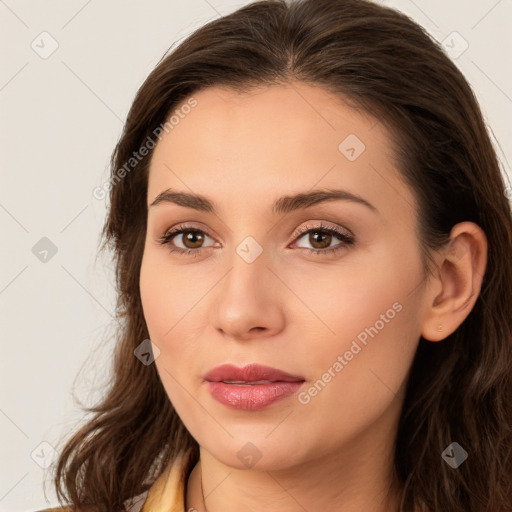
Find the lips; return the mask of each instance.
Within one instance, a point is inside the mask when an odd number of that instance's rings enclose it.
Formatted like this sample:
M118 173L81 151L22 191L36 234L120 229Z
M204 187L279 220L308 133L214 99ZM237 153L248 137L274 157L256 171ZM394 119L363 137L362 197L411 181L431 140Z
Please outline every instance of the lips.
M251 384L274 382L303 382L305 379L301 376L293 375L271 367L253 364L240 368L233 365L226 364L217 367L208 372L204 377L205 381L216 382L222 382L234 384Z
M249 365L241 368L231 365L223 365L213 369L204 376L205 384L212 397L225 406L232 409L255 410L260 410L295 393L301 388L305 381L303 377L290 374L286 372L266 366L256 365Z

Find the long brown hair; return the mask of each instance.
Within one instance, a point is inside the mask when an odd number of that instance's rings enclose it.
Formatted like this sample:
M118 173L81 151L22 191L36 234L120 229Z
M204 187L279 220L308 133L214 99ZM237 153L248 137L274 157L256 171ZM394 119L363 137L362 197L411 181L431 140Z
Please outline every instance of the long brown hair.
M451 229L457 222L473 221L483 229L488 239L488 262L481 291L472 311L458 329L439 344L421 338L411 371L399 425L394 464L396 475L402 486L400 512L412 512L419 504L434 512L495 512L512 511L512 216L501 168L471 87L434 39L403 13L363 0L265 0L252 3L201 27L161 60L140 88L133 103L121 137L112 156L109 212L103 231L104 247L112 248L116 266L118 338L114 354L112 383L100 403L87 409L95 415L67 441L57 462L54 479L58 497L84 511L119 512L125 501L146 491L178 453L186 456L188 470L198 461L198 446L174 410L160 380L155 365L145 365L133 355L137 346L149 336L141 306L139 276L146 232L148 168L152 150L131 169L125 164L164 124L175 107L200 90L217 84L243 91L253 86L284 83L295 80L318 85L347 99L385 124L393 139L395 164L417 198L420 246L426 271L432 272L432 253L448 240ZM455 470L448 466L440 455L453 440L469 451L469 458Z

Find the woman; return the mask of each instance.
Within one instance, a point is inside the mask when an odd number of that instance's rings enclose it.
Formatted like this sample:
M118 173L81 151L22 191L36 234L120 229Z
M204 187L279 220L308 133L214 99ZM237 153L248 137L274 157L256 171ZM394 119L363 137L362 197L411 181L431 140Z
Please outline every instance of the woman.
M112 158L109 213L103 233L116 258L120 330L112 385L90 421L63 446L54 477L59 498L82 512L119 510L225 512L235 510L302 511L511 511L512 339L512 217L501 171L473 92L457 68L423 29L402 14L364 0L258 1L201 27L160 63L139 90Z

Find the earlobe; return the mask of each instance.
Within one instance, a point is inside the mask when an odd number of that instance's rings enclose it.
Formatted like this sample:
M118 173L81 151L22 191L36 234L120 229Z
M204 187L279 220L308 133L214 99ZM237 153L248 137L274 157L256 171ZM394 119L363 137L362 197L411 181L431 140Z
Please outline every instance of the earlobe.
M443 340L460 326L473 308L480 292L487 263L487 239L484 232L477 224L470 222L462 222L453 227L450 236L450 242L440 251L436 277L432 276L428 279L434 281L427 292L425 297L427 302L422 327L422 336L427 340L435 342Z

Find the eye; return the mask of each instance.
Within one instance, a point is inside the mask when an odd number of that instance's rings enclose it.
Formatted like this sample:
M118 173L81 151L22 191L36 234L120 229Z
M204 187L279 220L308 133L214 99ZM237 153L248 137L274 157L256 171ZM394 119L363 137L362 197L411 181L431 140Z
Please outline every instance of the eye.
M315 248L301 247L311 253L318 254L332 254L349 246L354 244L355 241L353 236L347 232L343 232L337 228L332 226L325 226L320 223L320 225L314 226L305 226L304 228L300 228L294 236L299 240L309 234L306 241L311 244ZM330 245L334 238L338 238L343 243L331 247Z
M174 229L165 233L162 237L158 239L158 242L163 245L168 245L169 252L176 252L185 255L193 253L197 256L205 248L200 246L204 242L205 238L211 238L202 230L197 229L192 226L180 225ZM176 247L173 240L181 235L185 235L180 238L182 238L181 243L184 247Z
M319 246L311 249L306 247L298 247L314 254L332 254L349 246L354 244L355 241L353 236L347 232L343 232L336 227L320 225L314 226L307 226L298 230L294 235L295 240L303 238L309 233L308 242L315 246ZM211 238L207 233L192 226L184 225L179 225L174 229L167 232L157 240L160 245L167 245L170 252L176 252L181 255L188 255L193 254L197 257L206 247L202 246L206 238ZM338 238L342 242L332 247L330 246L334 238ZM179 240L180 235L182 247L176 246L174 239ZM212 246L217 247L221 246L216 242Z

